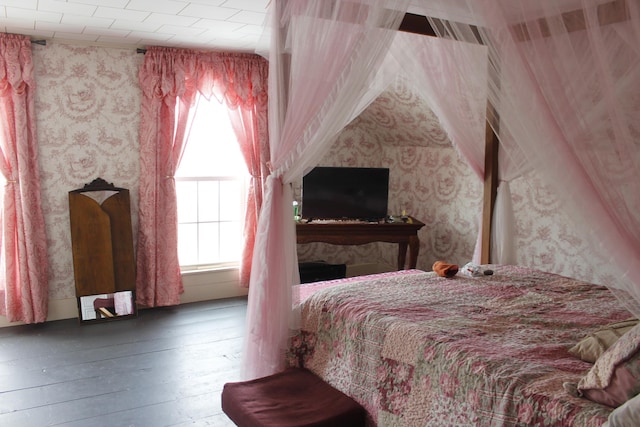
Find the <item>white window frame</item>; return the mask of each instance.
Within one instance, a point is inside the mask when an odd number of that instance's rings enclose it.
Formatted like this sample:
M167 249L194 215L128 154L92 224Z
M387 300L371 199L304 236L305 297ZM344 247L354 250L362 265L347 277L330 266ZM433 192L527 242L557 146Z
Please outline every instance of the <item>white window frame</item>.
M246 202L248 187L248 180L242 177L232 176L186 177L176 177L176 182L213 182L234 181L240 183L241 192L240 196L241 200L241 213L242 217L238 219L241 231L238 238L242 240L242 229L244 226L244 214L246 211ZM180 264L181 272L205 271L229 268L237 268L240 264L240 258L236 261L224 261L212 263L194 264ZM216 223L219 228L222 224L232 222L227 219L219 219L216 221L200 221L198 217L195 221L183 221L182 223L178 217L178 224L208 224ZM225 250L221 246L223 242L218 240L219 251ZM199 251L199 245L196 243L196 251Z
M248 173L233 175L237 170L226 167L226 172L220 170L224 175L216 175L206 176L209 170L207 165L204 169L197 162L193 164L196 168L195 176L191 175L179 165L175 178L177 191L179 182L213 182L234 181L240 184L240 208L238 221L239 225L239 232L238 239L240 248L242 248L243 231L245 219L247 197L250 180ZM240 264L242 254L238 252L238 259L234 261L222 261L218 262L197 264L184 264L180 259L180 268L183 273L215 270L233 268L238 268ZM180 206L178 206L178 249L180 254L180 225L185 224L208 224L217 223L219 228L222 223L231 223L228 219L220 220L221 199L218 199L218 219L213 221L199 221L197 209L196 213L196 221L181 221L180 214ZM225 132L218 128L217 135L221 132L230 143L237 144L236 137L230 126ZM199 253L200 247L198 240L199 236L199 231L198 229L196 240L196 259L202 259ZM218 253L222 254L225 250L219 246L223 243L219 239L218 244ZM188 151L189 141L186 141L187 146L184 148ZM177 202L180 203L180 195L178 194ZM197 125L202 133L202 125ZM218 102L214 99L206 102ZM213 167L211 172L215 173L215 167ZM221 197L220 191L217 197ZM199 98L198 102L204 101ZM233 141L229 140L233 136ZM196 199L196 204L200 201ZM220 232L217 237L220 238ZM190 119L194 120L195 116Z

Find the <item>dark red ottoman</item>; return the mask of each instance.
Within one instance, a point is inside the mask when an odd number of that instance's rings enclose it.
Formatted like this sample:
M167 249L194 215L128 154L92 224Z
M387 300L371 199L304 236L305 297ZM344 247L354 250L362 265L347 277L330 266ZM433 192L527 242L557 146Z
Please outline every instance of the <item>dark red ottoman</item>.
M282 372L265 377L243 382L226 383L223 388L220 405L227 416L240 427L325 427L356 427L365 425L366 415L364 408L351 398L323 381L307 369L290 368Z

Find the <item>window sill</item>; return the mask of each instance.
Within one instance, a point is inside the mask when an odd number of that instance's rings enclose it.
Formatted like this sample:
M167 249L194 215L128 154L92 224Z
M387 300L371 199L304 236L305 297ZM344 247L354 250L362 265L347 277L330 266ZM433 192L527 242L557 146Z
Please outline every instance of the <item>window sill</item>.
M231 263L227 264L223 264L207 266L199 267L200 268L181 269L181 275L187 276L212 273L213 272L219 272L239 270L239 265L236 263Z

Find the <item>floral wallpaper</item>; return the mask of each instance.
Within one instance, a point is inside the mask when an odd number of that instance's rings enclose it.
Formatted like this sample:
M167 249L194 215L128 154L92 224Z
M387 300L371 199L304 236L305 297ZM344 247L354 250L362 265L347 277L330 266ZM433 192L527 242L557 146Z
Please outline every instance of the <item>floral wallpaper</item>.
M132 49L78 46L48 42L46 46L34 46L34 60L37 86L36 91L37 132L42 182L42 196L49 251L50 299L74 298L75 294L69 222L68 192L79 188L99 177L116 186L130 189L134 229L137 224L138 132L140 97L136 76L143 57Z
M50 299L55 300L75 297L68 211L68 192L81 187L99 177L131 191L134 232L137 226L138 160L138 121L140 102L137 75L143 56L130 49L68 45L48 42L46 46L33 45L37 88L36 103L43 204L48 237L50 272ZM421 242L417 267L429 271L435 259L464 264L471 259L476 241L482 196L482 185L453 148L434 115L423 101L401 85L396 85L384 93L342 132L320 165L390 167L389 213L398 215L403 209L426 225L419 233ZM573 229L571 220L562 214L559 204L542 183L541 178L534 175L515 180L511 185L517 221L518 262L525 265L601 283L612 282L616 277L583 233ZM299 260L304 261L323 260L334 263L382 263L392 268L396 265L397 248L396 244L382 243L343 247L315 243L298 246Z
M548 188L540 177L534 173L514 180L510 185L516 222L516 232L517 260L518 264L528 266L603 285L614 283L619 274L608 262L605 252L587 231L576 229L571 218L564 212L558 199Z

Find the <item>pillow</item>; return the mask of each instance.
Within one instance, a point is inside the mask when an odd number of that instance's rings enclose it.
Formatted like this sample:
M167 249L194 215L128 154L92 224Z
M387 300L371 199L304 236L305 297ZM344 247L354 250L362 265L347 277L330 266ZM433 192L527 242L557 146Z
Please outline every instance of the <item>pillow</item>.
M608 418L608 421L604 423L602 427L625 427L640 426L640 396L639 394L612 411Z
M569 353L587 362L594 363L602 353L612 345L624 334L639 323L638 319L630 319L620 322L612 323L601 328L590 334L568 350Z
M630 330L619 339L597 359L593 366L580 381L577 388L580 395L598 403L604 404L615 408L621 405L631 398L640 393L640 323Z

